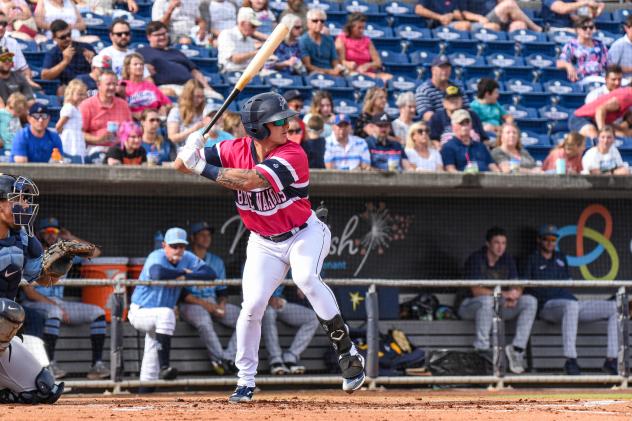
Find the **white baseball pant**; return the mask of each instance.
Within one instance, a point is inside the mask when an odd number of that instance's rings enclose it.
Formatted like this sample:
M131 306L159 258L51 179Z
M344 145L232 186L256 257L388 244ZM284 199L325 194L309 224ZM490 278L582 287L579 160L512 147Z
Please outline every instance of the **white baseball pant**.
M43 367L36 358L27 348L19 337L14 337L11 342L11 350L7 349L3 352L0 352L0 389L7 388L18 394L25 391L36 390L35 380L41 371Z

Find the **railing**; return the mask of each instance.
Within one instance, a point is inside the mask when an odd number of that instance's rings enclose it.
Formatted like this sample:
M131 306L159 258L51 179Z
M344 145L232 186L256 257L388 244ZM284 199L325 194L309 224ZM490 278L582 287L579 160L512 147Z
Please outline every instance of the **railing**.
M365 301L367 317L367 350L366 371L369 389L379 385L452 384L481 384L501 388L508 384L613 384L621 388L627 388L629 381L629 313L627 289L632 287L632 281L567 281L553 280L549 281L495 280L400 280L378 279L328 279L327 284L334 286L369 286ZM377 287L446 288L478 286L493 288L494 312L492 334L493 374L489 376L416 376L386 377L378 375L378 357L379 319ZM618 375L583 375L579 376L557 375L507 375L503 356L504 342L504 322L501 316L502 299L502 287L528 287L599 288L617 289L616 298L619 349L617 359ZM85 286L114 286L114 292L110 303L112 312L110 343L111 381L67 381L68 386L82 388L103 388L112 389L116 392L122 389L144 386L155 387L219 386L234 385L235 378L191 378L187 379L146 381L123 379L123 342L122 319L127 286L149 285L160 286L215 286L222 285L241 286L241 280L203 281L176 280L164 281L114 280L108 279L72 279L60 281L59 285L80 287ZM340 384L340 377L331 375L308 376L261 376L257 378L258 384L279 385L302 384ZM292 280L284 280L283 284L292 285Z

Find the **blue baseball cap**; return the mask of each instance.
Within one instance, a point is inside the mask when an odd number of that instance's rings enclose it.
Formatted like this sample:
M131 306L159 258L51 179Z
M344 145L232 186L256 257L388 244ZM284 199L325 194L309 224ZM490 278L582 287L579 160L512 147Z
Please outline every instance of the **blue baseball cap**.
M36 102L30 107L29 111L29 115L36 114L43 114L50 115L48 108L44 105L40 103Z
M334 124L337 125L344 123L351 124L351 121L347 114L336 114L334 118Z
M194 235L204 230L208 230L212 235L214 232L214 228L204 221L202 221L191 224L190 229L191 234Z
M52 217L48 217L40 220L38 226L38 230L43 230L49 228L60 228L60 224L57 218Z
M556 226L552 224L545 224L540 227L538 231L538 236L542 238L547 237L559 237L558 230L557 226Z
M167 230L164 238L164 242L169 245L173 245L180 244L188 245L189 244L187 240L187 234L185 230L181 228L175 227Z
M446 55L441 54L441 55L436 56L433 60L431 64L432 67L438 66L451 65L451 63L449 59Z

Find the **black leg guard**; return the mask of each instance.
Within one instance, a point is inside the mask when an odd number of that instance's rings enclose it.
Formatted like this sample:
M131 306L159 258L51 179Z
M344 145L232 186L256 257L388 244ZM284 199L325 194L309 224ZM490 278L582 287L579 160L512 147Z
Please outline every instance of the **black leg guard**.
M16 393L8 389L0 390L0 403L47 404L52 404L56 402L64 391L64 383L54 384L54 378L47 368L43 368L38 375L35 380L36 389L19 393Z
M324 320L319 318L321 325L325 331L333 347L339 355L339 365L344 379L348 379L355 378L364 372L364 366L362 358L358 354L352 355L350 352L352 348L352 342L348 332L348 328L344 322L341 315L339 314L330 320Z
M156 340L159 342L160 346L158 350L158 355L159 365L161 369L170 366L170 350L171 336L163 334L156 333Z

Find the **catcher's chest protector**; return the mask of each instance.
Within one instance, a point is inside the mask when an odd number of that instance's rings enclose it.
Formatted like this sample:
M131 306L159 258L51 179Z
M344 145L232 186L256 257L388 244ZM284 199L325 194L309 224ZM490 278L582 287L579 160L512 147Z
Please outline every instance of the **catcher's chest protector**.
M27 252L28 242L28 237L20 231L20 234L11 233L9 237L0 241L0 297L14 300L17 294L24 266L26 262L25 256Z

